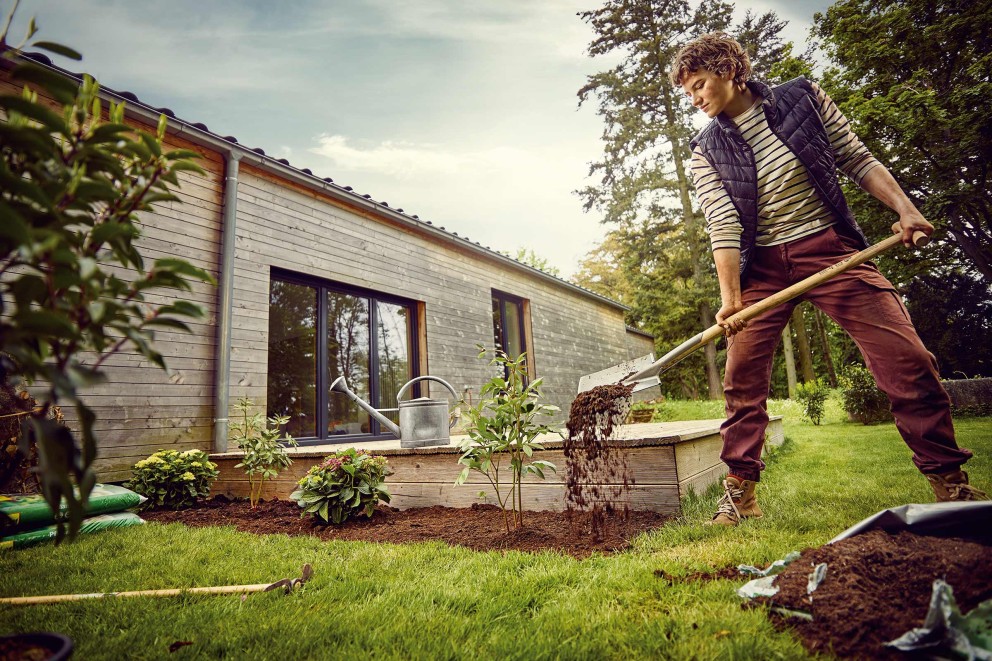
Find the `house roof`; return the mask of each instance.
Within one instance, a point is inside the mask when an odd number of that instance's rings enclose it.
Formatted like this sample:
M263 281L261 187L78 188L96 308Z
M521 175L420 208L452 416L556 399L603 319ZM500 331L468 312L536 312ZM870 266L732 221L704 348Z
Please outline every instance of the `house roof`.
M213 132L202 122L189 122L178 117L174 111L165 107L157 108L143 102L135 94L106 87L101 83L101 95L126 101L126 112L156 124L159 115L165 115L173 132L197 144L231 154L245 162L336 198L434 234L450 242L508 265L525 271L588 297L622 310L629 310L627 306L556 276L519 261L467 237L406 212L383 201L375 200L372 195L359 193L350 186L335 182L331 177L320 177L307 168L296 168L285 158L277 159L267 155L262 148L251 148L239 143L236 137ZM81 81L85 74L72 72L57 66L45 55L38 53L24 53L22 57L64 76Z

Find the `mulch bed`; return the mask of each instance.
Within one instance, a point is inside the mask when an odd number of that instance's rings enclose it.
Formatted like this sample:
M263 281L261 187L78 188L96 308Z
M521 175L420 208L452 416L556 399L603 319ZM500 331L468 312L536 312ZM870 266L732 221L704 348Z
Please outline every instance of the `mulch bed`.
M934 580L940 577L952 586L958 606L964 614L992 596L992 546L972 540L872 531L824 547L807 549L774 581L780 592L773 598L748 601L743 606L766 605L811 613L811 623L770 612L777 627L794 631L809 651L859 659L903 659L907 656L882 645L923 624L928 609ZM664 525L670 517L650 512L631 512L626 520L613 520L598 542L591 533L592 523L589 513L526 512L525 527L507 534L501 513L495 506L478 504L468 508L431 507L402 510L380 506L371 518L357 518L338 526L317 524L312 518L300 519L298 506L291 501L270 500L251 511L246 502L217 497L185 511L145 511L142 516L149 521L180 522L190 526L229 525L250 533L313 536L323 539L404 543L436 540L477 550L559 551L577 558L623 551L637 534ZM731 566L676 578L659 569L654 575L671 584L697 580L734 580L741 585L749 579ZM810 598L806 593L808 577L814 565L828 563L827 576Z
M807 622L773 614L777 626L792 629L801 637L806 648L812 652L831 652L839 657L865 659L905 659L908 655L882 646L914 628L922 626L929 607L933 581L939 577L951 586L959 609L966 614L982 601L992 598L992 547L970 540L917 535L907 532L892 534L881 531L872 531L814 549L807 549L774 580L780 591L773 597L754 601L810 613L814 620ZM807 582L813 566L828 563L826 578L811 595L807 595Z
M221 496L204 502L193 508L179 511L145 511L140 515L147 521L180 522L190 526L235 526L238 530L259 534L284 534L317 537L321 539L402 543L436 540L481 551L496 550L540 551L554 550L582 559L595 553L610 554L623 551L638 534L663 525L671 517L654 512L630 511L626 519L613 518L603 531L600 539L591 533L592 523L590 513L542 512L524 512L524 527L507 533L501 511L494 505L476 504L469 508L428 507L400 510L380 505L371 518L357 517L339 525L322 525L311 517L300 518L300 509L295 502L280 500L264 501L253 511L245 501L231 501Z

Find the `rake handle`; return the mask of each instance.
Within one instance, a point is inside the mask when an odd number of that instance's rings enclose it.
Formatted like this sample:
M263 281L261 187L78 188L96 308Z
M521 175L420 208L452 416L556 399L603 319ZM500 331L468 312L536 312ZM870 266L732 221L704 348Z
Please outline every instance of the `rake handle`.
M728 323L751 320L769 310L793 299L888 250L901 242L901 233L893 235L810 276L769 297L749 306L727 319ZM624 379L624 382L633 382L662 374L695 351L718 338L725 333L724 328L717 323L688 340L657 360L650 366ZM912 238L915 247L923 247L929 243L929 236L917 230Z

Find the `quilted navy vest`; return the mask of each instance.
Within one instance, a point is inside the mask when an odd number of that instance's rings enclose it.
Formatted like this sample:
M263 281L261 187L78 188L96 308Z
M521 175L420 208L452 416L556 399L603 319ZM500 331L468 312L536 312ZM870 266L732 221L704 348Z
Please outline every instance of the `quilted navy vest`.
M772 89L756 80L747 82L748 89L762 98L762 107L770 127L808 170L813 187L838 220L836 231L849 235L867 248L868 241L854 219L839 185L834 154L817 108L815 94L808 80L799 76ZM698 146L719 175L738 212L742 224L740 273L743 280L754 253L758 216L758 199L756 167L752 151L734 123L721 113L708 124L690 143L692 150Z

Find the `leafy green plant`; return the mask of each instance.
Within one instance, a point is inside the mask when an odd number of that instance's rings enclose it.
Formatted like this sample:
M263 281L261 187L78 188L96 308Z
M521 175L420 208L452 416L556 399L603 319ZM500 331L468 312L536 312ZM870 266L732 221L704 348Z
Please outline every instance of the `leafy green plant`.
M134 241L140 234L139 213L160 202L178 201L169 188L178 185L179 170L202 171L190 159L199 155L187 150L162 151L168 121L162 115L154 136L124 123L124 104L105 104L99 96L99 85L87 75L80 85L23 59L12 68L12 78L25 84L22 95L0 95L0 109L7 117L0 125L0 350L11 358L0 365L0 379L36 385L39 405L25 420L19 445L24 456L36 444L41 487L46 501L55 511L65 502L71 538L80 530L86 500L97 478L91 467L97 454L94 411L83 401L82 388L107 380L102 368L109 357L123 350L134 350L164 369L164 357L151 347L155 328L189 331L181 317L202 318L202 307L179 299L163 305L151 304L144 296L152 289L167 288L174 292L190 291L190 280L214 281L208 273L180 259L160 259L147 269ZM49 410L58 405L75 407L78 435L49 416ZM0 36L0 51L5 59L15 58L23 47L6 43L12 13ZM30 46L80 60L78 53L56 43L38 42ZM39 99L39 92L53 99L57 107ZM56 541L62 541L66 531L60 522ZM33 20L25 44L36 31Z
M266 418L261 412L249 413L254 405L248 398L241 398L236 406L241 416L240 420L234 421L229 432L229 437L244 453L244 458L234 468L244 468L249 480L249 502L252 509L258 506L265 480L273 480L282 469L289 467L293 461L287 454L284 444L298 446L297 442L288 434L283 434L282 427L289 422L288 416L278 416Z
M194 449L184 451L161 450L138 462L132 468L132 477L124 486L150 499L144 506L151 508L180 509L190 507L199 499L209 495L211 485L219 474L214 463L210 461L206 452Z
M801 404L803 411L803 417L811 422L815 425L820 425L825 409L825 405L830 389L822 377L812 381L798 384L796 390L796 398Z
M850 365L839 376L839 381L841 388L842 407L852 418L861 422L866 425L883 421L891 418L889 399L882 391L878 389L873 376L868 369L859 365Z
M495 491L496 503L502 511L507 530L523 525L523 517L521 483L524 475L533 474L544 480L546 470L556 471L556 465L546 460L525 461L544 447L534 440L541 434L556 431L539 421L559 410L556 406L540 403L542 379L537 379L526 385L526 353L515 359L496 349L489 365L498 365L501 376L492 379L482 387L478 404L467 411L467 438L458 445L463 453L457 462L465 466L454 484L463 485L472 471L484 474ZM508 460L511 480L509 491L505 492L501 487L500 474L504 459ZM480 345L480 358L487 356L488 351Z
M386 457L371 454L364 450L349 448L329 456L321 463L312 467L304 477L299 480L297 489L289 497L303 509L301 516L308 514L319 517L326 522L340 524L352 515L362 513L371 518L378 501L389 503L390 495L384 481L389 472Z

